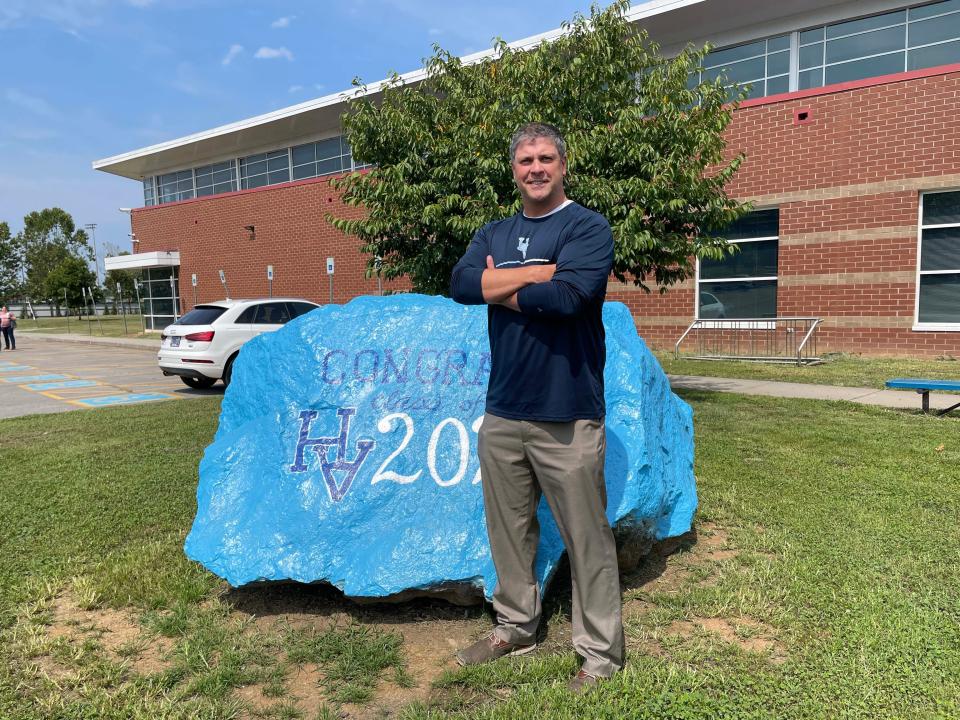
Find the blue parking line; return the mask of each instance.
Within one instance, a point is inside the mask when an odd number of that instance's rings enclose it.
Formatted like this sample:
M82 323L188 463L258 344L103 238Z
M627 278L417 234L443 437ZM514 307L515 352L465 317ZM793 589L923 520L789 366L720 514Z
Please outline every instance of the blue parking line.
M0 373L29 370L33 370L34 368L30 366L9 364L10 365L0 367Z
M90 407L101 407L115 405L121 405L152 401L171 399L173 396L165 394L153 393L132 393L128 394L72 400L72 402L84 405Z
M30 390L39 391L86 387L98 385L97 381L87 380L66 380L64 381L28 384L23 386Z
M55 374L46 374L44 375L21 376L13 377L8 377L2 378L8 383L31 383L44 381L67 380L67 376Z

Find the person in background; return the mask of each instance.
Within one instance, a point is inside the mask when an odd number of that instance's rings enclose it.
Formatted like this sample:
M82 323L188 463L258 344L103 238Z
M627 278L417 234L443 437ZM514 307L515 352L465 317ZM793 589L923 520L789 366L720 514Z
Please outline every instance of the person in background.
M16 350L16 345L14 331L16 324L16 317L14 313L8 310L7 306L3 306L0 310L0 332L2 332L5 350Z

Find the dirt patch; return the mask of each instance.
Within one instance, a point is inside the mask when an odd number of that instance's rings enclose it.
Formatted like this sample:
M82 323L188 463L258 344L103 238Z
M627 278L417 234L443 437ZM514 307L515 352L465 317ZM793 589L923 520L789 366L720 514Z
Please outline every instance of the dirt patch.
M774 628L751 618L740 617L736 619L716 618L695 618L689 621L676 621L667 628L666 633L692 639L699 631L717 636L728 644L734 645L747 652L766 655L770 661L776 664L782 663L786 658L785 648L776 640Z
M355 604L333 588L321 585L272 584L227 591L219 598L233 607L232 616L248 624L246 632L282 633L287 628L303 631L341 628L357 623L400 634L403 639L404 670L413 686L403 688L396 682L392 670L386 670L369 703L362 705L332 703L323 690L324 676L320 668L309 664L290 668L284 680L285 692L282 698L264 698L261 686L248 686L237 695L247 706L248 712L244 717L253 718L280 702L293 704L307 717L315 717L325 705L337 711L339 717L353 719L395 717L403 707L413 702L428 700L435 680L445 671L455 667L454 653L471 642L490 626L490 621L482 607L462 608L440 600L418 599L396 604Z
M63 638L70 644L80 644L90 639L98 641L112 660L127 662L133 671L143 676L166 670L170 665L166 658L172 644L169 639L145 634L136 619L127 613L107 608L82 609L69 594L63 594L54 601L52 609L52 618L46 632L51 639Z

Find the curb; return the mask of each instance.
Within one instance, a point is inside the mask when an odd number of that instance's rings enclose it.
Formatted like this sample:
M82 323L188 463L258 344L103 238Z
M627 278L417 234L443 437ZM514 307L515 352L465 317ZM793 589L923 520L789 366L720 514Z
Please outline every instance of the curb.
M32 332L26 332L19 335L22 340L32 338L48 342L61 342L85 345L115 347L155 353L159 350L159 344L152 341L129 340L122 338L116 338L58 334L48 334Z

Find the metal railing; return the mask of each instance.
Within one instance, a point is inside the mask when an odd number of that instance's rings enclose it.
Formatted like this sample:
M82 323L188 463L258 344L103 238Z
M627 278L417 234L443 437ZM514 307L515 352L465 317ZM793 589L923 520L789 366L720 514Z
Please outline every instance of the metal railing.
M816 331L823 319L812 317L782 317L776 318L722 319L696 319L678 339L675 345L675 357L679 358L681 344L685 342L694 347L692 359L726 360L731 359L765 362L794 363L798 365L818 363L822 360L817 355Z

